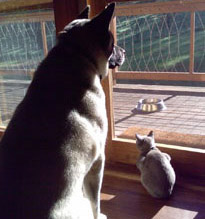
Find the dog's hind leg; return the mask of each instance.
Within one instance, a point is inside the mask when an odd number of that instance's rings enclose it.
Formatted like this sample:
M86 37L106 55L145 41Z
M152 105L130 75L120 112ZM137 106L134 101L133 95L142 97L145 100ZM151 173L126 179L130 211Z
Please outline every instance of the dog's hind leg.
M104 168L105 159L104 155L100 155L100 156L92 165L84 180L84 190L85 194L92 203L93 210L95 219L97 219L101 218L100 209L100 192L102 184ZM106 218L105 216L104 218Z

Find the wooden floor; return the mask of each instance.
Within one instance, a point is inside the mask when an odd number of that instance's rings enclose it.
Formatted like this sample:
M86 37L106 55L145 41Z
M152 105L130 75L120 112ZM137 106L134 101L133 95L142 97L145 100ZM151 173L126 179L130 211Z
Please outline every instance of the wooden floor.
M150 218L159 219L205 219L205 182L201 181L186 179L177 179L177 181L173 194L170 199L166 200L161 200L152 198L145 190L142 186L140 182L139 177L134 171L131 174L130 167L123 169L121 166L118 170L111 168L106 168L101 196L101 209L103 213L107 215L108 219L152 219Z
M115 125L115 134L118 136L124 132L128 128L132 126L136 126L141 127L161 130L180 133L205 135L205 88L201 87L170 86L156 85L125 84L118 84L114 86L113 92L114 117ZM145 98L156 98L163 99L167 109L163 111L146 114L141 113L135 110L135 107L140 99L144 99Z

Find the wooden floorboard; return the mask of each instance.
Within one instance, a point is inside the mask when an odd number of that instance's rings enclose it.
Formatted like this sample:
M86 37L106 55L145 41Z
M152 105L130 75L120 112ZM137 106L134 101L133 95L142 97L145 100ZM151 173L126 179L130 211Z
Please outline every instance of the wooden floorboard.
M142 186L139 179L139 175L136 173L129 173L128 169L120 170L110 170L108 167L105 172L101 196L101 206L102 212L108 216L108 219L152 219L150 218L159 219L205 219L205 181L197 181L197 179L178 179L172 196L167 200L161 200L153 198L148 194Z

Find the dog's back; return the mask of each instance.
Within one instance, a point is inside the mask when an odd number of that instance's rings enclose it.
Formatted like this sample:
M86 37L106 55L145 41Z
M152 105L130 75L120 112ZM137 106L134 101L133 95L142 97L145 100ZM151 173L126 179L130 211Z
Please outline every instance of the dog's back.
M17 218L17 214L26 216L23 218L31 218L30 214L35 218L41 218L48 210L63 194L68 182L65 173L66 166L71 165L69 160L70 150L73 157L76 150L82 150L85 145L90 145L90 133L96 131L103 134L105 140L106 132L106 116L104 104L104 95L99 84L98 76L93 73L92 83L85 79L86 69L80 71L71 68L73 59L78 58L78 65L82 65L80 57L76 57L71 56L63 64L63 54L60 48L56 47L51 52L39 68L25 98L18 107L6 131L1 143L1 161L3 165L3 169L1 175L1 193L2 195L0 208L3 207L0 212L8 211L9 218ZM68 66L68 69L59 69L63 66ZM55 62L52 62L52 58L55 58ZM84 159L79 157L75 159ZM66 148L62 147L67 144ZM93 130L94 125L96 130Z

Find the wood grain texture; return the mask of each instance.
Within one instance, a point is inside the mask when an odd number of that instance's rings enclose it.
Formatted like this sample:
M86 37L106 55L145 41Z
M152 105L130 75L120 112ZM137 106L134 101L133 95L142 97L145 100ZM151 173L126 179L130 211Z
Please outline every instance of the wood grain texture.
M178 178L175 186L173 194L170 199L164 200L154 199L147 193L143 187L140 182L140 177L136 169L131 166L118 165L114 167L106 167L101 197L101 206L102 212L108 216L108 219L152 219L150 218L159 219L194 219L201 219L205 218L205 181L199 181L196 179Z
M95 0L87 0L87 4L90 5L91 11L90 10L90 15L91 19L93 17L99 13L104 9L106 5L106 1L104 0L97 1Z
M205 74L199 73L190 74L185 72L184 73L180 72L145 72L127 71L119 71L115 73L114 77L117 79L131 79L131 80L135 79L154 80L159 80L176 81L205 81Z
M168 153L171 157L172 158L171 162L178 176L195 177L202 178L200 179L205 179L205 164L204 159L205 161L205 154L204 150L198 149L186 148L178 146L171 145L157 144L159 149L163 152ZM111 153L109 157L109 162L117 162L127 164L135 165L138 155L138 150L137 152L135 140L130 140L117 138L112 141L112 148Z
M33 7L37 5L39 6L42 5L42 6L44 5L48 5L52 4L52 0L26 0L28 1L22 0L17 0L19 1L14 0L10 0L8 1L9 0L0 2L0 12L4 12L16 10L24 8Z
M46 30L46 26L45 21L42 21L41 24L41 29L42 39L43 47L44 55L45 57L48 53L47 41Z
M64 0L53 0L53 5L54 9L55 19L56 32L57 34L61 31L62 31L65 26L66 25L73 20L77 18L77 17L81 11L84 5L86 5L86 2L82 0L68 0L70 1Z
M204 11L205 9L205 4L204 0L189 0L185 1L178 1L158 2L154 3L136 4L131 5L133 6L127 5L121 5L117 7L116 11L116 15L119 16L129 16L136 15L153 14L170 13L187 12Z

